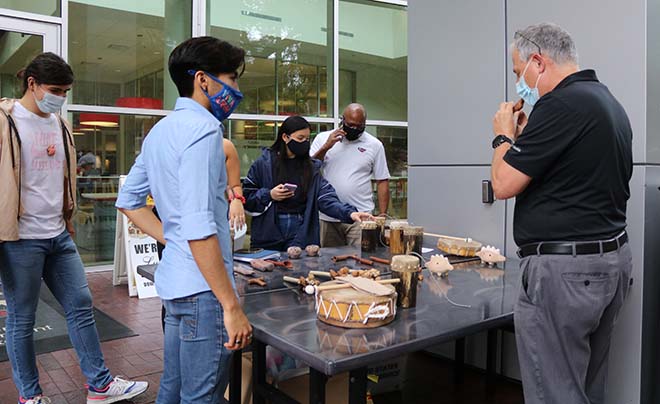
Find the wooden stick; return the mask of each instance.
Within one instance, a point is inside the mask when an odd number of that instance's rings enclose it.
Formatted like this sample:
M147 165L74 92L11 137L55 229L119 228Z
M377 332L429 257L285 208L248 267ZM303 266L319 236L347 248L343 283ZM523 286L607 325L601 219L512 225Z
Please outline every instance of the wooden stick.
M316 276L324 277L328 278L332 278L332 276L330 272L321 271L317 271L311 270L313 271L309 271L309 274Z
M300 284L300 279L298 278L291 277L287 276L283 276L283 281L291 283Z
M521 98L518 102L515 103L513 107L513 111L514 113L520 111L524 106L524 99Z
M364 265L369 265L367 266L373 265L374 262L370 260L366 259L364 259L356 255L354 255L349 257L360 263Z
M235 264L233 270L237 273L246 276L253 276L255 275L255 271L253 269L244 267L243 266L239 266Z
M390 265L390 261L385 259L380 258L372 256L370 256L369 259L377 263L383 264L386 265Z
M351 284L347 283L343 284L333 285L321 286L317 286L316 289L317 291L332 290L338 289L351 288L352 286ZM375 282L377 282L381 284L395 284L400 282L400 278L396 278L394 279L379 280Z
M433 233L423 232L424 235L436 237L449 239L454 240L469 242L473 241L472 240L471 238L459 237L450 236L437 234Z
M348 255L341 255L337 256L334 256L330 259L334 262L337 262L346 260L350 258L352 258L352 256Z
M263 287L267 286L267 284L264 279L265 278L252 278L248 280L248 284L255 284Z

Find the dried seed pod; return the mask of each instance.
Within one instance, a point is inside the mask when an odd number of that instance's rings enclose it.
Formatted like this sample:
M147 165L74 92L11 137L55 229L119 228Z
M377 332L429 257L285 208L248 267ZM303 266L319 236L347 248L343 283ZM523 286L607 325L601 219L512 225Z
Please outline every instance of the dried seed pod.
M305 249L306 252L308 256L313 257L318 256L319 254L320 247L317 245L308 245Z
M287 249L287 253L290 259L299 259L302 253L302 249L301 248L296 246L292 246Z

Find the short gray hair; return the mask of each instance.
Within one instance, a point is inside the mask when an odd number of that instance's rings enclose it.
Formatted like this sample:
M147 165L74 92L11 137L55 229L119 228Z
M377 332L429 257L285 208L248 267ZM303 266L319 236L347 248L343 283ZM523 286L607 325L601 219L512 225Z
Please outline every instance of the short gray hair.
M532 25L515 32L513 46L518 50L520 57L523 61L527 61L534 53L540 53L551 58L557 64L573 63L578 64L578 56L575 44L570 34L558 25L553 23L539 23L541 24Z

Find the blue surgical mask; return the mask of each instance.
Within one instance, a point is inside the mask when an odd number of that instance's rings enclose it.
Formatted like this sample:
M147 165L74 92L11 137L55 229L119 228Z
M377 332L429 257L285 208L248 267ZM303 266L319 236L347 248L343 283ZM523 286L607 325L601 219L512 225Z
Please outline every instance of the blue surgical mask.
M44 96L41 100L37 99L36 95L34 91L32 93L36 104L40 111L44 113L56 113L60 111L63 105L66 100L66 97L58 96L51 93L43 89L44 93Z
M541 75L540 74L538 78L534 89L529 87L524 78L524 76L532 60L530 59L516 84L516 90L518 95L524 100L526 104L532 106L538 101L540 97L538 87L538 83L540 79Z
M221 90L211 96L206 90L202 89L202 90L209 100L211 105L211 113L220 121L227 119L234 111L236 109L243 98L243 94L239 91L228 85L213 75L207 72L203 72L210 78L223 86ZM195 72L194 70L189 70L188 73L194 76Z

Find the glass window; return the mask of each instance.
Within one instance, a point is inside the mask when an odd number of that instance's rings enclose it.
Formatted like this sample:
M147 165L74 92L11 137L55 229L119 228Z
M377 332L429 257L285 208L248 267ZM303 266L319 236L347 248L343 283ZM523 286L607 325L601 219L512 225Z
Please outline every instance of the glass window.
M264 121L230 120L225 123L226 130L225 137L230 139L237 149L241 163L241 177L245 177L250 167L255 160L261 156L263 148L268 148L273 144L277 136L277 132L280 122ZM330 130L332 126L331 124L317 123L311 123L311 139L320 132Z
M74 218L76 233L75 239L85 264L98 264L111 262L114 254L115 228L116 212L114 205L117 196L119 175L127 173L140 151L143 140L149 131L162 116L139 116L93 113L81 113L70 114L69 118L73 126L73 133L77 151L78 174L77 183L77 198L79 207Z
M350 102L358 102L366 106L369 119L384 120L407 121L407 11L405 7L390 5L359 0L341 0L339 11L339 58L340 64L339 85L340 109Z
M69 62L73 69L76 79L71 102L75 104L161 109L172 109L178 93L167 72L167 59L174 47L191 36L191 0L157 0L137 2L129 1L95 0L73 1L69 1Z
M4 8L17 11L27 12L50 16L60 17L61 13L60 4L60 0L0 0L0 8Z
M8 31L0 31L0 57L2 61L0 64L0 97L15 98L22 98L22 82L16 76L19 71L24 68L38 55L43 52L43 37L40 36Z
M238 113L287 115L296 114L308 116L332 116L332 93L332 11L332 0L305 0L303 7L298 0L238 0L219 2L208 2L210 19L209 34L245 48L247 53L245 73L241 79L240 86L245 98L238 108Z
M389 184L390 192L389 215L398 218L407 218L407 159L408 153L407 138L408 132L407 128L380 126L367 126L366 131L376 137L382 142L384 147L389 171L391 176ZM376 185L374 181L374 200L377 207L377 200Z

